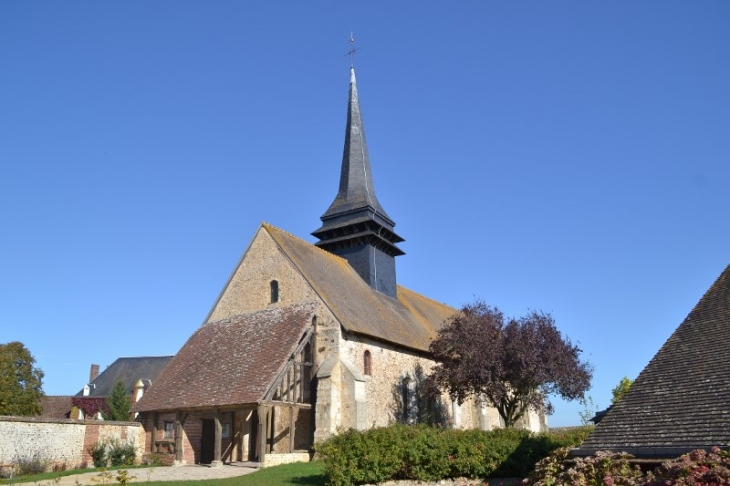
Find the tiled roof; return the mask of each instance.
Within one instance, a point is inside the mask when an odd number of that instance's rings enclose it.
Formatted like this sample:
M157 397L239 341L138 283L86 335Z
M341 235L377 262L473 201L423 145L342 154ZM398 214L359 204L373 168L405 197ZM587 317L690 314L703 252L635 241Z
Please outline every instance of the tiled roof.
M728 266L633 383L627 395L612 408L578 450L577 454L586 454L596 450L623 450L642 457L671 457L695 448L730 445L730 367L727 360L730 355L730 266Z
M134 408L137 412L248 404L255 403L262 399L291 354L295 351L300 338L311 324L314 306L310 304L298 304L286 307L279 307L237 316L205 324L193 334Z
M398 299L394 299L371 288L344 259L319 248L265 222L264 227L325 303L346 330L417 350L425 351L445 320L456 312L454 308L434 301L398 285Z
M42 412L39 417L60 419L69 418L69 414L72 408L72 396L44 396L41 400Z
M159 374L169 362L173 356L159 356L157 357L127 357L119 358L98 375L90 384L89 396L110 396L115 385L118 381L122 381L126 385L128 393L133 393L135 383L139 380L150 380L153 384ZM77 393L76 396L83 396L83 390Z

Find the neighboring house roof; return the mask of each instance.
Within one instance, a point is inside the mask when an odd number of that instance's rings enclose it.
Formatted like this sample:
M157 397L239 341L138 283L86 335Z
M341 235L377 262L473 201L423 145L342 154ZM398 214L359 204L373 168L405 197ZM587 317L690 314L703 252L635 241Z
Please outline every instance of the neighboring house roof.
M89 396L111 396L114 385L119 381L124 382L127 388L128 393L132 393L135 385L138 380L149 380L153 383L159 374L170 361L173 356L162 356L158 357L129 357L119 358L102 372L90 383ZM83 396L83 390L75 395L78 396Z
M610 405L610 406L603 410L597 411L593 417L588 420L595 425L597 425L604 418L614 405Z
M730 445L730 369L726 361L730 351L730 266L728 266L633 383L627 395L614 405L588 438L575 452L579 455L590 454L597 450L626 451L638 457L673 457L697 448L721 447Z
M268 309L211 322L200 327L189 339L152 386L134 407L137 412L249 404L262 400L277 376L299 344L300 339L311 325L314 305L310 303Z
M397 300L371 288L344 259L266 223L262 226L273 238L285 254L324 302L345 330L420 351L426 351L446 319L454 315L457 310L398 285Z
M39 417L48 418L53 418L60 419L69 418L72 407L72 396L44 396L41 400L42 412Z

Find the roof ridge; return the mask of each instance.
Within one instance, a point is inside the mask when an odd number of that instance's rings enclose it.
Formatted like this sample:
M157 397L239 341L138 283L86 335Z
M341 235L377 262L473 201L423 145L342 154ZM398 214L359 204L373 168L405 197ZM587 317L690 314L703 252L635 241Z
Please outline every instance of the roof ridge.
M308 241L285 230L264 221L262 223L263 227L274 230L310 246L326 255L343 261L349 265L347 259L323 249Z

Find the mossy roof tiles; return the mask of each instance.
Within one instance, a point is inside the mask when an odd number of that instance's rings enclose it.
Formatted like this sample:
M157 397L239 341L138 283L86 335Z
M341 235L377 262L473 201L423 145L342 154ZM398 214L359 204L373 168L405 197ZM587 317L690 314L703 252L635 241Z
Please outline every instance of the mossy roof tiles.
M264 223L263 226L335 316L345 330L420 351L426 351L445 320L457 312L454 308L434 301L408 289L398 285L397 300L371 288L344 259L317 247L276 227Z

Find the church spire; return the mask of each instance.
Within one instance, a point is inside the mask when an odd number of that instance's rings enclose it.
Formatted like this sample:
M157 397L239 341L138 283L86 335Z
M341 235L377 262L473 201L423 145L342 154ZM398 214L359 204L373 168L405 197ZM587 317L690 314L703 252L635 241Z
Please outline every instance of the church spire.
M404 240L393 231L395 224L379 203L375 194L358 95L354 68L351 67L347 122L338 194L327 211L321 216L322 226L312 234L321 240L316 245L347 259L356 271L375 289L396 298L395 257L404 253L395 244Z

